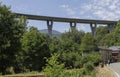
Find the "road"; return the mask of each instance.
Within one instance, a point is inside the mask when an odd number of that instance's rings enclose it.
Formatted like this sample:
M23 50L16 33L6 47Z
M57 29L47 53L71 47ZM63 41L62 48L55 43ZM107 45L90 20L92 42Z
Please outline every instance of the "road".
M116 77L120 77L120 62L118 63L111 63L109 66L109 67L113 72L114 70L115 76Z

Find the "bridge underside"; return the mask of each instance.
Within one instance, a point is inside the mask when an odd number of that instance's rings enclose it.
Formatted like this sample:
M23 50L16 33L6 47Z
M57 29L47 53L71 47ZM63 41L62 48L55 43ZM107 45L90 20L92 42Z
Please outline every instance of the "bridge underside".
M90 24L91 30L93 36L94 38L96 34L96 30L97 24L103 24L108 26L108 29L110 33L114 28L117 23L117 21L113 21L101 20L97 20L83 19L69 18L54 17L47 16L43 16L33 15L26 14L14 13L18 16L24 16L28 18L26 19L37 20L46 21L47 22L48 32L51 38L52 36L52 32L53 22L63 22L70 23L70 27L72 31L72 29L77 27L76 26L77 23Z

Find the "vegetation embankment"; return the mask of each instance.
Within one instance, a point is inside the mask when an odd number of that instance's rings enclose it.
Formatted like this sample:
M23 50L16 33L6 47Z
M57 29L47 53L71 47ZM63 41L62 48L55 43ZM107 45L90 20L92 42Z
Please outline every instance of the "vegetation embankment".
M86 76L91 77L95 77L96 75L95 68L99 63L101 61L101 57L98 51L98 46L101 45L108 46L115 45L119 45L120 43L119 36L120 26L119 22L113 32L109 33L106 31L106 27L98 27L96 38L92 37L91 33L86 33L83 31L79 31L75 29L73 29L69 31L62 34L61 39L60 39L56 37L51 38L47 35L40 33L38 29L34 27L27 28L27 22L25 17L19 17L17 20L15 15L11 12L9 8L4 5L0 4L0 63L1 61L0 68L0 73L3 75L21 73L36 71L38 72L43 71L45 76L48 77L68 77L66 76L71 77L73 76L78 77L82 77ZM70 69L75 69L77 70L69 71L64 71Z

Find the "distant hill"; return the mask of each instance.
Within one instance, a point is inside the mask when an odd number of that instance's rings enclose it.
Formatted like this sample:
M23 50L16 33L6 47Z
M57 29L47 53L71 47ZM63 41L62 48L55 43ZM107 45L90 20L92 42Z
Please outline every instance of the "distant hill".
M56 36L60 38L61 37L61 33L59 31L53 30L52 31L53 36ZM48 34L48 30L47 29L38 30L42 33L47 34Z

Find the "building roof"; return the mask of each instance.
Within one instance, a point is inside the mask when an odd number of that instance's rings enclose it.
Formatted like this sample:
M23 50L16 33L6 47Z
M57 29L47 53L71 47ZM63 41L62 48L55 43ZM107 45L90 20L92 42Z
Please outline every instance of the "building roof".
M110 50L115 51L120 51L120 46L113 46L109 47Z
M99 46L100 51L101 50L110 51L113 53L117 53L120 52L120 46L112 46L108 48L108 47Z

